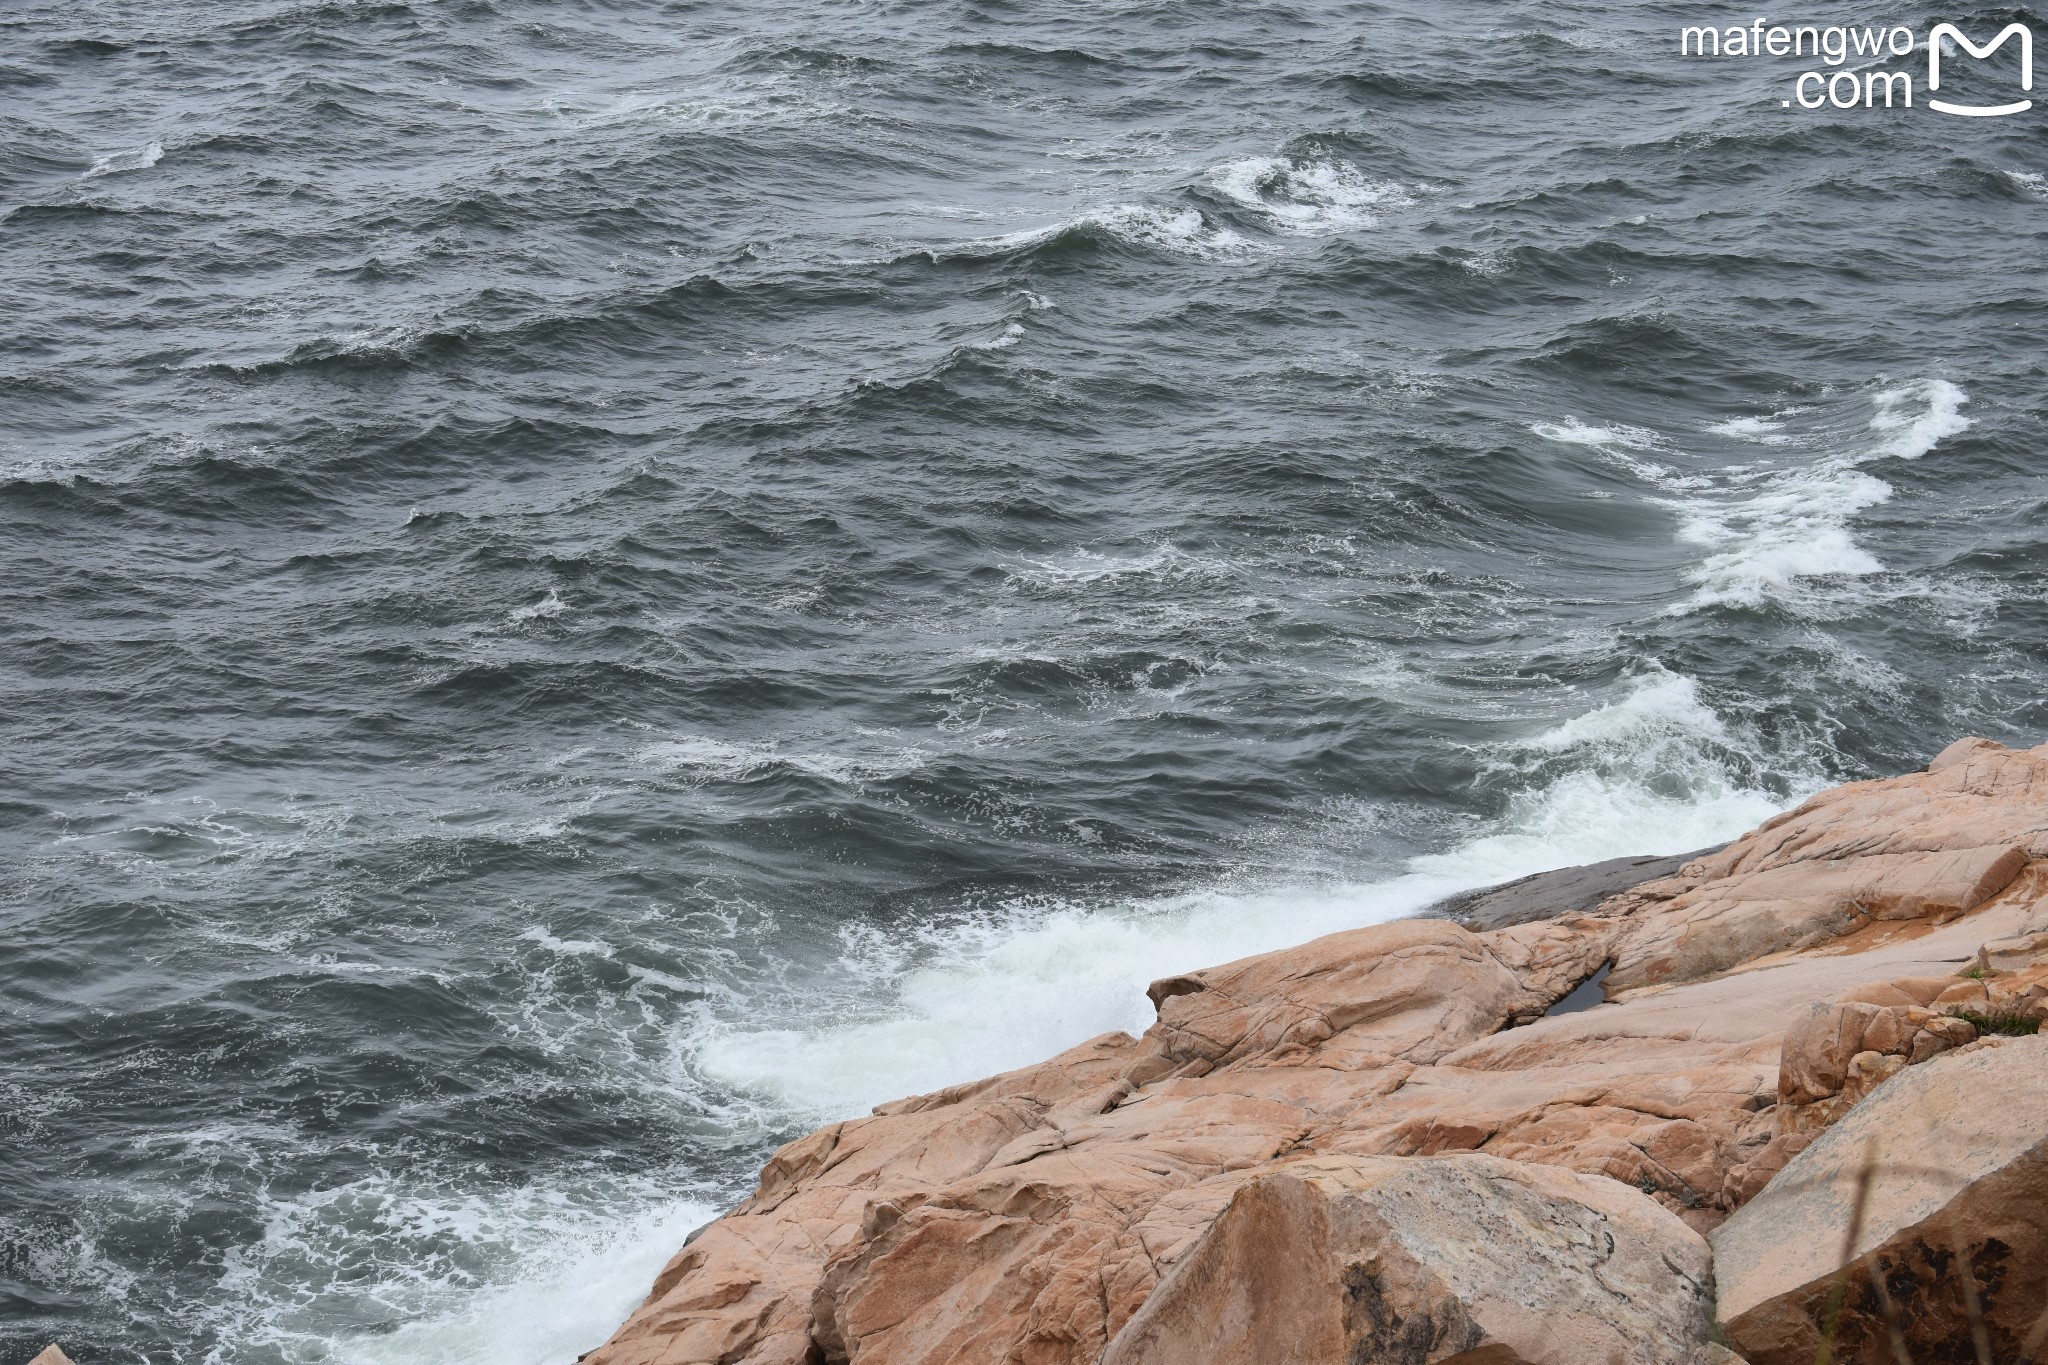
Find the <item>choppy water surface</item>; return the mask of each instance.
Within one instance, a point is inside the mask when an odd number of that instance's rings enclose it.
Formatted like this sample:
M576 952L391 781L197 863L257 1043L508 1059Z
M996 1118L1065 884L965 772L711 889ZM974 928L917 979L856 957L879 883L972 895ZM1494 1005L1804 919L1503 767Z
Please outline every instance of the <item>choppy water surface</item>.
M1700 16L1655 4L629 4L38 0L0 15L0 746L5 934L0 960L0 1361L59 1337L85 1362L565 1362L602 1339L689 1228L744 1189L766 1149L822 1120L1147 1022L1147 978L1388 916L1456 887L1588 858L1709 844L1833 780L1910 769L1958 733L2043 737L2042 229L2048 160L2035 121L1781 110L1784 66L1680 63L1671 31ZM2007 10L1884 17L2005 23Z

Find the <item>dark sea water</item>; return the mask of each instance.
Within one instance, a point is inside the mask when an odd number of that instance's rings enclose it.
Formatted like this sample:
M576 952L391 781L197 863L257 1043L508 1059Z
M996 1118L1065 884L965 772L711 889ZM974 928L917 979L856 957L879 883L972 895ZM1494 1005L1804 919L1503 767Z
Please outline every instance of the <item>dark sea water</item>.
M1831 781L1909 770L1957 735L2044 739L2047 110L2002 119L1783 107L1801 63L1679 60L1678 26L1753 17L1706 4L555 3L528 0L27 0L0 17L0 1365L59 1339L83 1362L565 1363L606 1337L688 1230L745 1189L766 1150L821 1121L1147 1022L1147 979L1401 913L1446 892L1551 865L1719 842ZM2035 13L1982 6L1810 18L1983 29Z

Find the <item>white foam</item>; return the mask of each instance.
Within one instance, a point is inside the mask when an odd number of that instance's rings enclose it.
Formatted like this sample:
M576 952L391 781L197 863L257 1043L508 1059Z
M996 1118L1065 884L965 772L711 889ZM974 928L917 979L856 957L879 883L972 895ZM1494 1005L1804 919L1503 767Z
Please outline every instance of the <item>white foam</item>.
M992 338L974 345L973 349L986 350L1003 350L1013 346L1025 335L1025 329L1021 324L1012 322L1006 325L1002 332Z
M1762 417L1753 416L1733 419L1708 425L1706 430L1713 434L1754 443L1770 445L1790 444L1792 438L1783 433L1783 423L1775 417Z
M1881 392L1874 397L1877 410L1871 421L1871 429L1890 434L1875 452L1876 456L1916 459L1930 452L1942 438L1967 430L1972 421L1960 415L1960 406L1967 401L1967 394L1952 382L1936 379ZM1913 411L1916 400L1925 406Z
M537 926L530 926L519 935L519 940L537 943L550 951L569 956L591 956L610 959L615 951L611 945L595 940L563 940Z
M1232 161L1209 172L1209 183L1228 199L1259 214L1273 230L1300 235L1321 236L1376 225L1380 209L1410 205L1415 201L1400 184L1368 180L1359 170L1346 163L1316 160L1299 163L1282 158L1256 157Z
M1883 389L1872 395L1873 411L1866 429L1876 440L1851 438L1842 451L1805 466L1734 465L1710 474L1685 474L1634 453L1658 447L1662 439L1653 431L1617 424L1597 427L1573 417L1529 427L1545 440L1593 449L1666 495L1655 499L1678 515L1678 538L1708 552L1682 576L1692 591L1666 614L1684 614L1719 605L1755 607L1769 601L1800 611L1832 610L1841 593L1825 584L1882 573L1883 563L1856 542L1851 525L1857 514L1892 497L1892 485L1861 467L1884 458L1918 459L1972 424L1960 411L1968 395L1951 381L1927 378ZM1799 444L1785 429L1785 419L1804 409L1790 408L1769 414L1724 420L1706 428L1714 434L1772 448Z
M691 1091L689 1112L702 1112L697 1073L751 1093L718 1104L768 1121L735 1125L754 1134L857 1113L878 1102L1035 1062L1104 1030L1142 1030L1152 1019L1142 988L1152 978L1391 918L1456 890L1615 854L1685 850L1730 838L1821 783L1792 773L1792 790L1775 796L1742 775L1767 763L1756 736L1716 712L1693 680L1655 668L1615 685L1595 703L1492 750L1493 771L1519 792L1496 820L1379 878L1244 890L1228 887L1134 903L1014 905L905 930L899 925L849 925L833 976L850 987L828 999L765 999L728 979L698 982L622 961L630 942L601 923L530 922L519 937L539 990L519 1028L523 1043L603 1061L607 1030L659 1028L665 1049L628 1066L626 1084ZM711 1198L682 1170L620 1180L576 1166L515 1189L477 1190L472 1169L422 1172L403 1162L392 1173L272 1200L261 1238L228 1254L222 1281L202 1307L209 1328L240 1357L364 1365L566 1365L604 1339L639 1299L688 1231L712 1215ZM775 746L687 735L643 748L642 761L683 772L740 773L793 758ZM185 1147L256 1169L297 1131L228 1123L179 1137ZM575 967L619 963L646 992L609 1019ZM839 765L904 762L882 736L853 731L829 755ZM717 996L681 1012L639 1008L653 992ZM1112 572L1157 572L1148 553ZM760 1026L767 1007L782 1027Z
M1532 423L1529 429L1538 436L1557 443L1598 447L1618 447L1626 449L1649 449L1659 444L1660 439L1656 433L1645 428L1621 424L1602 426L1589 425L1572 415L1556 423Z
M635 755L640 762L699 780L739 780L777 767L798 771L833 782L848 785L900 776L923 766L927 757L918 747L876 747L857 752L820 752L786 751L777 743L737 744L703 736L690 736L646 745Z
M160 160L164 152L162 144L153 140L141 148L112 153L98 158L88 170L82 173L80 179L85 179L151 167Z
M1618 423L1605 426L1588 425L1572 415L1556 423L1531 423L1529 429L1539 437L1560 444L1586 447L1597 451L1610 462L1647 481L1664 488L1676 488L1705 482L1696 477L1682 475L1667 466L1636 453L1654 449L1661 444L1662 437L1647 428Z
M272 1201L261 1240L226 1253L214 1325L239 1353L267 1348L279 1358L351 1365L567 1365L605 1340L643 1297L661 1267L689 1233L718 1212L702 1200L642 1185L616 1186L602 1180L480 1193L409 1190L395 1179L373 1178ZM381 1255L362 1259L363 1236L372 1229Z
M1656 670L1623 684L1609 703L1501 751L1500 764L1546 774L1487 829L1442 853L1415 858L1395 875L1373 882L1241 892L1223 889L1129 905L1021 907L948 925L909 966L847 952L844 971L877 973L890 1004L867 1018L770 1029L732 1025L716 1029L698 1043L698 1062L708 1074L817 1117L847 1115L883 1101L1029 1064L1104 1031L1141 1031L1153 1016L1142 990L1152 979L1403 915L1455 891L1554 867L1632 853L1681 851L1727 840L1783 807L1783 799L1738 780L1727 756L1747 743L1702 701L1692 680Z
M1211 227L1200 212L1191 208L1168 209L1142 205L1112 205L1053 225L957 243L931 253L933 260L986 257L1038 246L1078 227L1091 226L1129 243L1205 260L1241 259L1260 250L1256 243L1229 228Z
M718 1209L694 1200L681 1200L626 1215L620 1224L596 1228L575 1228L535 1246L528 1228L519 1229L528 1246L520 1272L483 1291L462 1293L458 1304L439 1314L411 1320L394 1331L353 1343L339 1354L344 1365L568 1365L606 1340L645 1296L660 1270L693 1230L717 1215Z
M557 590L551 587L541 601L516 607L508 613L508 620L514 623L522 623L533 620L551 618L566 610L567 605L559 596Z
M1959 411L1968 396L1952 382L1932 378L1878 391L1868 429L1880 438L1804 467L1758 473L1747 466L1726 471L1721 486L1705 497L1688 495L1668 502L1680 515L1680 537L1711 551L1686 577L1694 591L1670 611L1677 615L1717 605L1757 606L1771 600L1801 611L1828 605L1812 581L1862 578L1883 572L1883 563L1856 542L1851 525L1857 514L1892 498L1893 486L1861 467L1881 458L1918 459L1971 424Z
M1135 578L1171 581L1220 579L1236 576L1237 571L1224 561L1197 555L1166 543L1142 553L1126 556L1076 549L1059 558L1030 560L1003 566L1017 582L1056 589L1089 585L1108 580Z

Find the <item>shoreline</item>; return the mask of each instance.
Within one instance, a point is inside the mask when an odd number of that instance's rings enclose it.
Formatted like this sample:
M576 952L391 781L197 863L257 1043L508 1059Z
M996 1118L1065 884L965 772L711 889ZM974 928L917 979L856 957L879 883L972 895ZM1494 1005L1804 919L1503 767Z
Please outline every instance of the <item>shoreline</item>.
M1142 1037L1107 1033L1036 1065L883 1105L786 1145L765 1165L756 1194L692 1235L613 1339L581 1358L593 1365L768 1365L1164 1362L1193 1340L1229 1359L1228 1326L1210 1320L1220 1266L1270 1260L1272 1218L1331 1218L1399 1240L1415 1230L1401 1219L1359 1213L1416 1180L1454 1207L1458 1182L1507 1180L1546 1208L1601 1208L1666 1248L1663 1263L1706 1267L1699 1294L1676 1272L1630 1348L1645 1359L1728 1360L1725 1332L1755 1365L1793 1359L1742 1337L1762 1331L1711 1290L1717 1239L1795 1163L1820 1161L1828 1132L1910 1065L1935 1078L1964 1065L2024 1066L2037 1042L1979 1035L1960 999L2018 1001L2047 971L2048 903L2048 753L1964 739L1919 773L1830 789L1719 850L1567 868L1448 898L1415 915L1152 983L1157 1020ZM1421 1255L1388 1321L1408 1321L1447 1294L1474 1343L1516 1336L1496 1320L1502 1291L1445 1289L1458 1275ZM1814 1064L1806 1014L1860 1019L1875 1045ZM1295 1265L1281 1298L1300 1301L1285 1329L1317 1319L1327 1266ZM1586 1291L1586 1266L1560 1266L1531 1302L1564 1304ZM1310 1359L1342 1360L1365 1329L1322 1322ZM1236 1331L1270 1310L1271 1297L1240 1306ZM1992 943L2010 959L1969 978Z

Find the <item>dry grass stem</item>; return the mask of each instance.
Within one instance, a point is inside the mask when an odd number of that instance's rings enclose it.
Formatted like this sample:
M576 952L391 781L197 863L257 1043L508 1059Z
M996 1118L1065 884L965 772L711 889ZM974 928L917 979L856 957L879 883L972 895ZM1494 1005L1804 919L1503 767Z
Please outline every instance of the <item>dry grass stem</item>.
M1879 1160L1878 1139L1872 1138L1867 1146L1864 1162L1858 1174L1855 1200L1845 1237L1840 1270L1830 1293L1816 1365L1832 1365L1834 1340L1847 1293L1851 1268L1862 1233Z
M1967 1247L1967 1240L1960 1225L1951 1217L1949 1224L1950 1239L1956 1259L1957 1275L1964 1303L1977 1365L1993 1365L1988 1327L1983 1314L1981 1301L1977 1291L1975 1269Z

